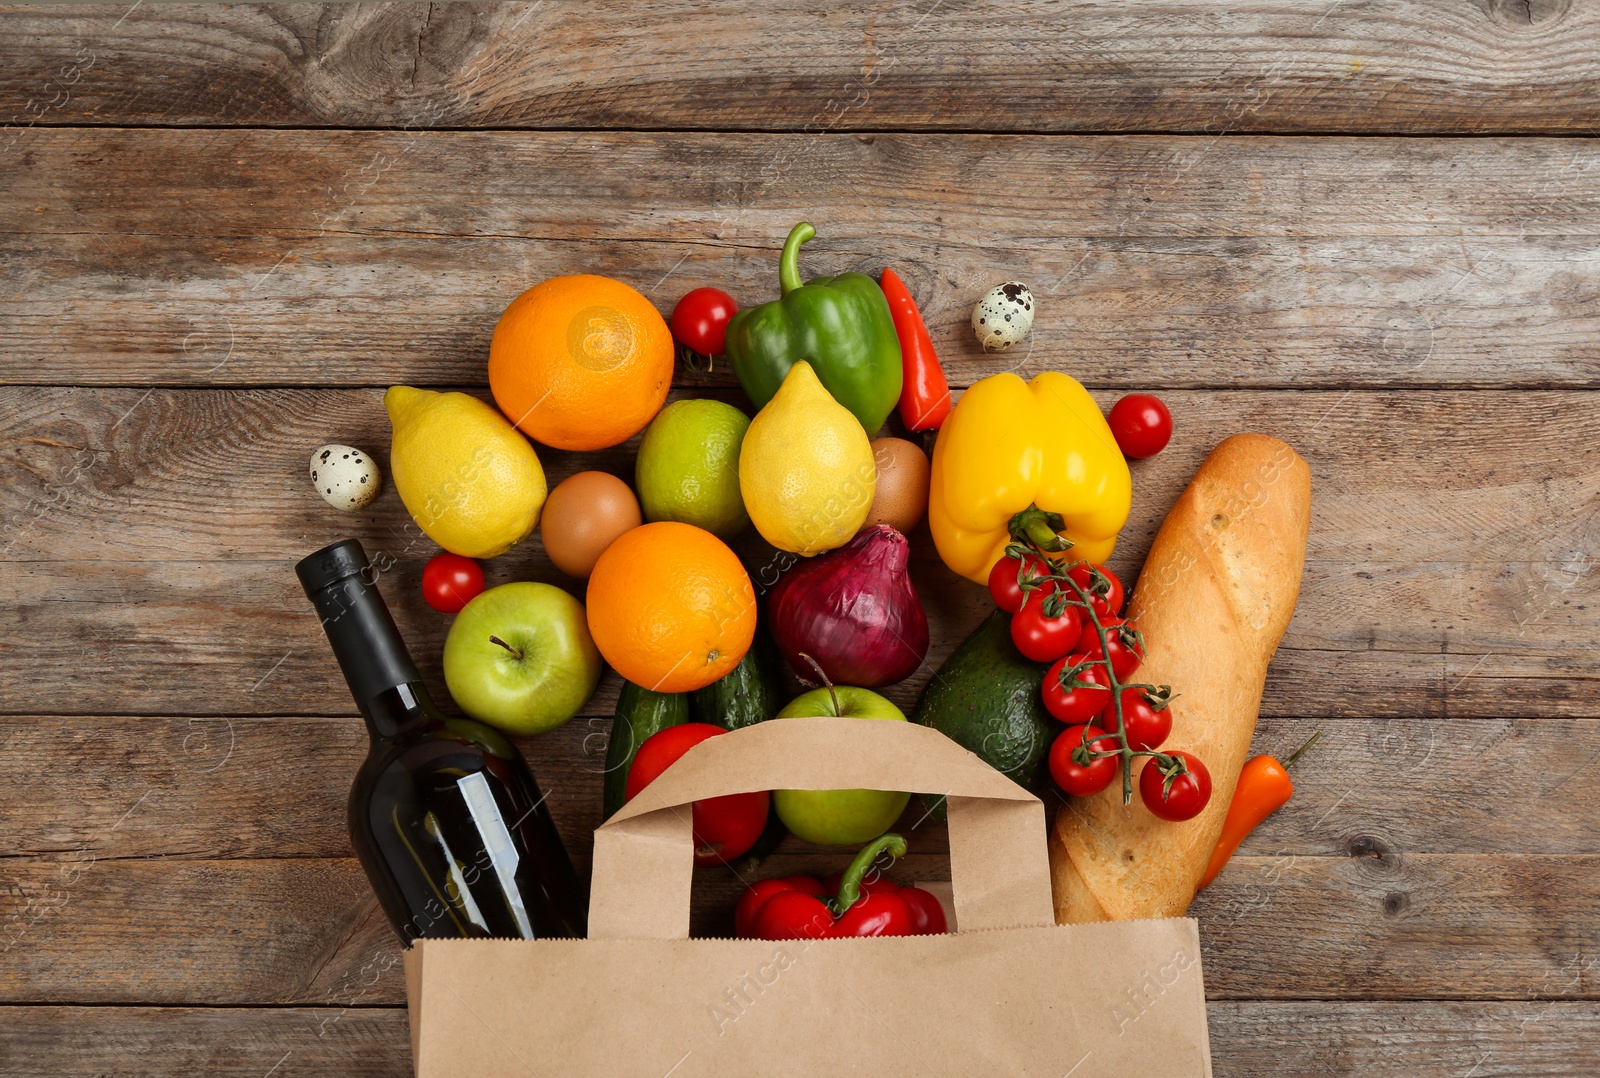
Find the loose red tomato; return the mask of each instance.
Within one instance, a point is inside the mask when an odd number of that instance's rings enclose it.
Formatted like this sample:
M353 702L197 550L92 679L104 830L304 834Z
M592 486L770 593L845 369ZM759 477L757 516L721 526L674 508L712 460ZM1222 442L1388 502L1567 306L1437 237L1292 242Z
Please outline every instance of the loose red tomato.
M1121 614L1125 599L1123 586L1119 578L1106 567L1080 562L1069 568L1067 575L1089 594L1091 602L1102 620Z
M1054 718L1066 723L1085 723L1103 711L1110 701L1109 679L1103 664L1086 665L1073 676L1065 673L1088 661L1084 655L1075 653L1063 658L1051 666L1043 681L1042 695L1045 708ZM1074 686L1073 681L1083 683Z
M1026 604L1012 616L1010 629L1013 641L1019 651L1030 660L1038 662L1052 662L1071 651L1080 634L1078 610L1053 595Z
M1073 726L1063 731L1053 743L1049 754L1048 765L1052 778L1063 791L1072 796L1089 797L1106 789L1116 777L1120 758L1116 739L1097 727ZM1108 752L1112 755L1093 757L1093 752Z
M721 355L725 350L725 338L727 325L739 308L730 295L716 288L702 287L691 291L681 298L671 313L670 326L673 338L691 350L702 355Z
M1140 797L1151 813L1162 819L1176 822L1193 818L1205 808L1211 796L1212 785L1208 770L1199 758L1187 752L1178 751L1167 754L1183 761L1184 773L1176 775L1169 784L1154 757L1147 762L1139 777Z
M692 803L692 821L697 863L708 864L729 861L748 851L761 835L766 823L770 800L768 790L706 799ZM703 741L727 732L718 727L702 723L688 723L658 731L641 744L629 771L624 795L629 801L693 747Z
M1145 394L1133 394L1120 399L1111 410L1108 420L1115 439L1125 456L1131 458L1148 458L1157 454L1169 444L1173 428L1170 412L1157 397Z
M1118 681L1128 681L1138 669L1144 658L1142 639L1133 627L1120 618L1113 618L1115 625L1105 625L1112 667ZM1102 652L1098 635L1093 624L1086 624L1074 649L1085 654L1091 660L1099 660L1106 657Z
M484 575L478 563L472 559L445 551L435 556L426 563L422 576L422 594L428 605L440 613L455 614L465 607L469 601L484 591Z
M1133 687L1122 690L1121 697L1123 730L1130 748L1136 751L1152 751L1158 748L1171 733L1172 715L1163 698L1153 699L1145 689ZM1116 706L1108 704L1100 719L1101 726L1109 730L1117 729Z
M992 566L988 579L989 592L999 608L1013 614L1022 608L1029 597L1041 598L1055 589L1055 583L1048 580L1049 570L1042 558L1030 556L1025 561L1005 555Z

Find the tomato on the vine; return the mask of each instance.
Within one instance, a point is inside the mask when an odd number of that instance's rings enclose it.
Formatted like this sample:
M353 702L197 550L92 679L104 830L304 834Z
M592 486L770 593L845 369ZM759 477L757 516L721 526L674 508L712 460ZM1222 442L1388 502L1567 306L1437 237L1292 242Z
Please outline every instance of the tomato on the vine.
M1110 570L1103 566L1080 562L1075 564L1068 569L1067 575L1089 594L1091 602L1102 621L1121 614L1125 600L1124 588L1119 578ZM1096 586L1095 577L1096 572L1101 576L1107 589L1103 594Z
M724 353L726 330L729 322L739 308L731 296L717 288L701 287L690 291L679 300L670 317L670 327L673 338L692 351L702 355L719 355Z
M1161 819L1176 822L1192 819L1206 807L1211 795L1212 785L1208 770L1198 757L1183 751L1173 751L1169 756L1182 761L1182 773L1176 773L1169 781L1156 758L1149 758L1138 779L1141 798L1151 813Z
M1013 614L1022 608L1029 597L1039 599L1055 589L1055 582L1048 580L1049 568L1043 559L1031 554L1024 560L1007 555L999 559L991 569L988 578L988 588L992 598L1000 609ZM1034 583L1035 587L1024 589L1024 582Z
M1148 690L1138 687L1130 687L1122 690L1121 699L1123 730L1130 748L1136 751L1154 751L1170 736L1172 721L1165 691L1159 689L1153 696ZM1108 704L1100 719L1100 724L1109 730L1117 730L1117 717L1115 704Z
M1012 639L1018 650L1027 658L1036 662L1052 662L1071 651L1080 634L1078 609L1066 603L1060 594L1052 594L1026 604L1012 616L1010 628Z
M423 596L428 605L441 613L454 614L463 609L471 600L484 591L485 583L482 569L475 560L449 552L442 552L428 561L423 569L421 585Z
M1117 775L1120 759L1117 738L1096 727L1079 725L1067 728L1054 740L1048 758L1048 767L1054 781L1068 795L1083 797L1092 796L1107 788ZM1111 753L1105 756L1094 756L1098 752Z
M1109 413L1108 421L1117 444L1125 456L1131 458L1146 458L1158 454L1170 441L1173 427L1171 413L1157 397L1146 394L1133 394L1124 397L1115 404Z
M753 846L765 828L770 802L768 790L703 799L692 803L692 823L696 863L713 864L737 858ZM695 745L709 738L726 733L722 728L704 723L687 723L657 731L640 745L627 776L625 796L629 801Z
M1110 701L1110 682L1104 665L1099 663L1089 664L1085 655L1074 653L1063 658L1052 665L1045 676L1042 687L1042 697L1045 708L1057 720L1067 723L1085 723L1104 711ZM1081 666L1074 675L1067 673ZM1074 686L1074 681L1083 683Z
M1109 657L1115 674L1119 681L1127 681L1137 671L1144 658L1142 639L1132 625L1120 618L1112 618L1101 621L1105 628L1109 652L1108 656L1102 652L1099 637L1092 623L1086 624L1073 650L1085 653L1092 661Z

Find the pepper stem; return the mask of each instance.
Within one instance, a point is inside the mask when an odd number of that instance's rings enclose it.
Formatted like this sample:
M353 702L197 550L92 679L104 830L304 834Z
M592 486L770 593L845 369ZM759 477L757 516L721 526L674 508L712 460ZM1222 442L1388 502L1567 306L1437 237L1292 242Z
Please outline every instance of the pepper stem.
M1035 505L1031 505L1013 516L1009 523L1010 534L1019 541L1030 544L1042 552L1061 552L1070 549L1074 543L1058 533L1065 526L1062 515L1045 511Z
M794 226L787 238L782 249L779 268L782 295L786 295L802 286L798 265L798 257L800 245L814 237L816 229L808 222L803 221Z
M1283 765L1285 769L1292 766L1309 750L1319 741L1323 731L1319 729L1303 744L1298 748L1285 760Z
M879 854L886 851L895 859L905 856L907 844L903 837L894 833L885 833L862 848L842 874L838 893L830 903L836 918L841 916L854 905L861 895L860 889L867 872L872 868Z

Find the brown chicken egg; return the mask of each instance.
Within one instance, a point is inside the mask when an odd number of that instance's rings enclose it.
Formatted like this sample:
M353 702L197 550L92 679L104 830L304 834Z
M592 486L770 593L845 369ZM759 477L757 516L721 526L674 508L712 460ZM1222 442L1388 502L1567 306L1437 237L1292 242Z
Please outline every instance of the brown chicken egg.
M929 461L921 448L908 440L892 437L874 439L871 444L877 471L875 495L864 528L883 523L888 524L903 533L908 533L916 527L926 511L929 493L931 471Z
M575 578L587 579L601 555L617 537L642 524L640 506L631 488L618 477L600 471L586 471L572 474L551 491L543 508L540 527L542 541L551 560L560 571Z

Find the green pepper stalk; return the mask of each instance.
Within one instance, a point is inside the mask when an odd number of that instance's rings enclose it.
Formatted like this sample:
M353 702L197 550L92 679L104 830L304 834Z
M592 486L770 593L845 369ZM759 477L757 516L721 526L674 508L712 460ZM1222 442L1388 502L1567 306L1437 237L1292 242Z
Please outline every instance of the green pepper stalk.
M815 237L815 228L808 222L801 221L793 228L786 239L781 252L779 266L781 294L785 296L803 287L798 266L798 258L800 246Z
M835 917L840 917L855 904L861 893L861 886L866 875L872 868L879 854L887 851L892 859L897 859L905 855L908 847L904 837L894 833L885 833L862 848L842 874L837 894L827 902Z
M1009 523L1009 532L1014 539L1032 546L1042 552L1058 553L1068 550L1074 545L1070 540L1058 533L1066 527L1062 514L1042 510L1036 505L1031 505L1026 509L1014 514Z

